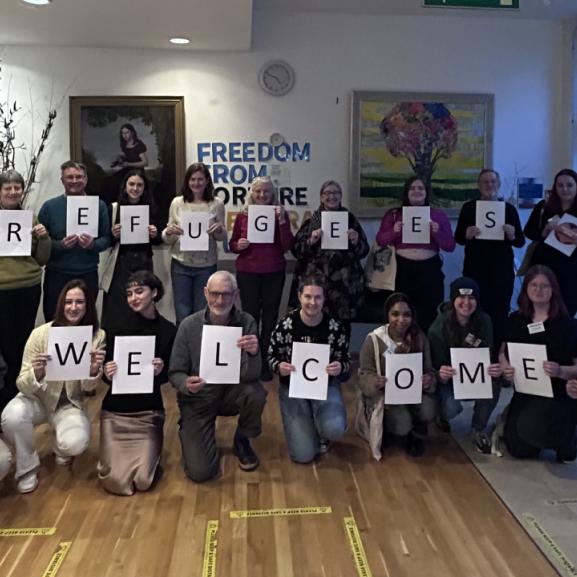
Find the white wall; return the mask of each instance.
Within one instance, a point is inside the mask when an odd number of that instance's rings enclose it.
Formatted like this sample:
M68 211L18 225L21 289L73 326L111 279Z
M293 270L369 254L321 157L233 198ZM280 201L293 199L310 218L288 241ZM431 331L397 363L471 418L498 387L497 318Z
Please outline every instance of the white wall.
M561 87L571 79L567 75L567 31L557 22L502 18L431 16L415 17L399 16L302 14L256 12L254 28L254 45L252 53L206 53L68 48L6 47L1 54L3 64L2 99L10 79L10 95L26 107L31 89L35 113L42 118L52 93L54 101L63 98L58 119L40 170L36 208L45 199L60 192L57 167L68 155L68 95L185 95L187 161L194 161L197 141L267 140L272 132L281 132L288 141L311 141L311 161L290 167L293 184L308 186L315 206L319 184L328 177L348 182L349 102L351 90L469 92L495 93L494 166L501 172L506 187L511 186L516 173L545 178L545 182L570 159L570 127L565 125L570 104ZM297 71L295 90L283 98L268 97L258 88L257 73L266 60L279 57L289 60ZM452 278L460 271L460 253L447 259L446 272ZM29 117L17 127L18 135L29 141ZM367 223L372 231L377 223Z

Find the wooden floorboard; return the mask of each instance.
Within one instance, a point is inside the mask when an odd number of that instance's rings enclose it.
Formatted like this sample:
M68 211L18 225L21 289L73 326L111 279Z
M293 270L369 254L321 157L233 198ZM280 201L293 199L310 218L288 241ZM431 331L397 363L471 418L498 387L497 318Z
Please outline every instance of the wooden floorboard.
M557 574L451 438L437 433L429 439L426 455L418 460L407 457L401 449L389 448L379 464L370 458L366 445L353 434L354 395L351 383L345 388L351 429L342 442L333 444L330 453L312 467L290 463L284 442L275 385L270 384L262 436L253 444L263 462L257 472L242 473L230 449L235 423L233 418L220 419L217 434L223 453L223 475L218 481L197 485L185 479L181 466L177 430L178 414L173 390L166 385L164 392L167 408L163 478L154 491L128 498L108 495L99 487L95 472L98 442L98 412L104 388L101 384L97 397L89 399L89 411L94 424L91 447L68 468L56 467L51 450L51 434L43 427L38 432L41 459L40 486L34 494L18 495L11 480L5 480L0 490L0 528L57 527L54 536L0 537L0 576L5 577L42 577L61 541L73 543L57 573L58 577L165 577L202 576L207 521L219 520L216 573L219 577L354 577L359 575L344 525L345 516L355 519L372 575L388 577L421 576L465 577L552 576ZM332 507L332 514L230 519L230 511L266 509L324 507Z

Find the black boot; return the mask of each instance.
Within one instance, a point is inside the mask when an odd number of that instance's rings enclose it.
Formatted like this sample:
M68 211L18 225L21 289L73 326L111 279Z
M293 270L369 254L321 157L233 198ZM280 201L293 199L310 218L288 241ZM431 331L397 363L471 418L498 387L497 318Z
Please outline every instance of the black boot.
M259 461L258 457L250 445L249 439L237 431L234 438L233 449L233 453L238 459L240 468L245 471L251 471L255 469L259 466Z

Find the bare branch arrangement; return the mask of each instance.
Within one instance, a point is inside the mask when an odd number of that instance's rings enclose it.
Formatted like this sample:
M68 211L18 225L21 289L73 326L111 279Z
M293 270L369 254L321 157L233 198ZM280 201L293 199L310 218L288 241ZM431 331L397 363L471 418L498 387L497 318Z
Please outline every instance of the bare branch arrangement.
M37 144L27 148L25 144L17 140L15 127L18 114L21 110L16 101L11 102L7 96L6 100L0 100L0 165L2 172L16 168L16 157L17 151L30 151L31 155L27 168L23 171L26 184L23 196L24 205L27 197L36 181L36 176L38 167L57 114L56 109L52 108L48 111L48 117Z

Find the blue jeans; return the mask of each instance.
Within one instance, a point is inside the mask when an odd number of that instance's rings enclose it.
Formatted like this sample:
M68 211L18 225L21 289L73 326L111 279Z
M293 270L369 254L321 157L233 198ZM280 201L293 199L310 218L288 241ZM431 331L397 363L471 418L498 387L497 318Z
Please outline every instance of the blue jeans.
M176 319L178 324L188 316L204 308L207 304L204 294L204 289L210 276L216 271L216 265L205 267L192 267L181 264L180 262L173 258L171 262L171 276Z
M279 386L279 401L285 436L290 456L293 461L300 463L310 463L320 452L320 438L333 441L338 439L346 432L347 426L346 410L338 382L333 383L329 382L327 398L325 401L289 398L289 388L283 385Z
M498 379L492 379L492 386L493 398L489 399L479 399L474 401L474 407L472 421L472 430L480 432L485 431L492 413L498 403L501 387ZM462 402L454 398L454 391L452 381L445 384L440 383L437 390L440 407L440 416L449 422L463 411Z

